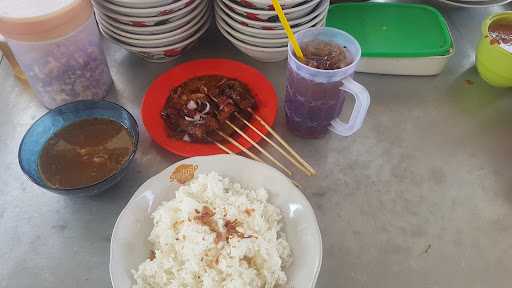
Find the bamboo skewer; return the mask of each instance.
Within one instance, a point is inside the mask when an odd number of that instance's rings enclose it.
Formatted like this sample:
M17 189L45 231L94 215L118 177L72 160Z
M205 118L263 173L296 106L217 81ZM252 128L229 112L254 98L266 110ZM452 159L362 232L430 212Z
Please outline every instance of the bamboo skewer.
M281 153L297 167L309 176L316 175L316 171L301 157L261 118L250 108L246 109L275 137L301 164L300 164L272 141L247 121L236 112L233 113L247 125L261 136ZM284 166L258 145L249 137L228 120L226 122L254 146L278 166L289 174L292 175L291 171ZM264 162L251 152L246 149L233 139L221 132L217 131L226 139L241 149L254 159L262 162ZM219 102L216 98L209 95L210 98L217 103Z
M260 117L251 109L249 107L248 109L259 122L275 137L288 151L314 175L316 175L316 172L313 167L306 162L303 158L294 151L294 149L289 146L272 128Z
M225 122L238 133L255 147L268 158L276 165L282 169L284 171L291 176L292 172L288 169L260 146L248 136L241 130L234 125L229 121Z
M313 175L313 172L312 172L301 164L294 158L292 157L287 153L279 146L260 131L236 112L235 113L235 114L240 120L254 131L265 140L269 143L284 156L289 160L298 168L306 174L306 175L311 176Z
M236 153L235 153L225 146L218 142L212 139L208 139L214 143L221 149L227 153L231 155L236 155ZM299 184L299 183L292 179L290 179L291 182L300 189L303 187Z
M224 138L230 142L243 151L256 161L263 162L263 160L257 156L241 145L232 138L221 131L217 130L216 132L222 136ZM226 152L230 154L234 153L228 149L228 148L217 142L214 143L220 148ZM245 138L246 136L245 134L241 133L241 131L233 125L227 120L225 122L232 127L235 127L235 130L238 132ZM210 98L216 102L218 101L214 98L210 96ZM261 147L257 146L262 152L266 153L266 151L262 151ZM289 170L284 167L283 167L285 170L291 174ZM251 142L253 140L249 138Z
M236 155L236 153L235 153L225 146L218 142L212 139L209 139L214 143L221 149L227 153L231 155ZM294 185L300 189L302 189L302 187L299 183L292 179L289 180L294 184Z
M235 153L220 143L210 138L208 139L215 144L222 150L227 153L231 155L234 155Z
M294 180L290 179L290 180L297 188L302 189L302 185L301 185L297 182Z
M234 145L240 149L248 155L253 159L260 162L264 162L262 159L257 156L247 149L237 142L232 138L224 133L218 130L217 129L217 133Z

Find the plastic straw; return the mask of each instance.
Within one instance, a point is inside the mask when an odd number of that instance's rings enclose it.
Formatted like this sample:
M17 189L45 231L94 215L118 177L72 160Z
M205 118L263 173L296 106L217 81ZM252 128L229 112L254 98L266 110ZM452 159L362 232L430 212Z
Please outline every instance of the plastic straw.
M290 26L278 1L279 0L272 0L273 5L275 10L277 13L281 23L285 30L287 34L288 38L290 42L291 43L296 55L300 61L304 61L304 56L295 36Z

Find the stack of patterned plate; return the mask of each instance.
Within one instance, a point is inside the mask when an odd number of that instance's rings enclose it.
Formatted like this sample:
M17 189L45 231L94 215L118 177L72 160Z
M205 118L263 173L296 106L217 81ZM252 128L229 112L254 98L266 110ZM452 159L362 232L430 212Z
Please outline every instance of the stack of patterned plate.
M197 42L202 34L209 28L211 11L209 1L201 0L93 0L97 21L103 34L127 50L136 54L149 61L156 62L165 62L179 56L188 48Z
M451 5L465 7L485 7L501 5L505 4L511 1L512 0L440 0L440 1Z
M240 50L250 56L260 61L269 62L281 61L287 58L287 49L288 41L287 36L279 21L277 14L273 9L272 0L215 0L216 21L219 28L222 33L228 39ZM329 0L280 0L284 12L294 32L300 31L310 27L324 26L327 13L329 6Z

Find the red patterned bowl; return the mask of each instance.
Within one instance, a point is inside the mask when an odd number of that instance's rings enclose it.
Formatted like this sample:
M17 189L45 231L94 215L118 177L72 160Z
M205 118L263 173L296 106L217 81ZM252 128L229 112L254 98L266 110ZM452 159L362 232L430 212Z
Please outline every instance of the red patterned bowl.
M231 18L228 14L219 7L219 5L215 5L216 17L220 17L225 22L235 30L250 36L260 38L269 39L287 38L286 32L282 29L276 30L267 30L259 29L247 26L240 23ZM320 27L325 25L325 19L327 15L328 9L320 14L310 21L302 25L292 28L293 32L296 33L305 29L312 27Z
M172 60L180 56L187 50L198 42L199 38L206 32L210 25L211 19L209 19L196 33L189 38L179 43L168 46L155 48L144 48L122 43L115 39L106 32L100 27L101 31L106 37L111 39L120 46L128 51L133 53L141 57L145 60L152 62L167 62Z
M149 44L149 41L158 41L156 40L166 41L190 32L195 30L201 26L204 21L208 20L209 13L210 13L209 9L203 9L197 18L197 15L191 18L190 22L188 22L183 26L179 25L177 29L165 33L154 35L141 35L128 32L122 30L112 25L97 15L96 14L96 19L99 26L105 31L111 32L115 34L114 36L119 36L122 41L130 43L132 41L147 41ZM124 37L130 40L130 41L124 41ZM161 45L157 46L151 46L154 47L159 47L167 45ZM146 47L146 46L135 45L135 46Z
M189 24L193 25L187 25L177 30L170 33L165 34L169 35L164 38L160 39L135 39L118 34L111 26L100 19L98 19L99 24L100 23L102 31L118 41L123 44L127 44L132 46L144 48L156 48L169 46L178 44L190 38L198 32L209 20L207 17L199 17Z
M159 26L174 22L184 17L202 6L202 0L192 0L189 5L179 9L173 10L168 10L164 15L153 17L143 17L127 16L116 13L116 12L97 2L95 2L94 6L96 10L109 17L113 20L120 23L135 27L144 27Z
M236 2L240 5L248 8L260 10L273 11L274 9L271 0L233 0ZM308 1L309 0L280 0L279 2L282 8L285 9L289 9L300 4L300 3Z
M226 14L234 20L241 24L245 26L263 30L283 30L282 26L280 22L267 22L259 20L255 20L249 19L234 12L225 4L223 0L217 0L216 3ZM309 22L316 17L329 9L329 0L322 0L319 4L312 9L312 13L308 14L303 17L288 21L292 28L302 25Z
M111 3L107 1L93 0L94 4L103 6L107 8L120 15L140 17L152 17L163 16L171 14L188 6L192 5L196 1L200 1L202 2L206 0L180 0L164 6L155 7L151 8L133 8L121 6Z
M275 23L279 21L277 14L274 10L269 11L256 9L248 8L237 3L236 0L222 0L232 11L248 19L258 21L271 22ZM317 5L321 0L313 0L304 2L292 8L286 9L283 10L288 20L294 20L305 16L312 12L312 11Z
M204 11L209 11L210 9L207 1L199 0L200 6L193 10L189 13L185 15L181 18L172 22L161 25L153 26L143 26L139 27L119 22L104 14L100 11L96 9L96 16L105 22L118 29L127 33L138 35L151 35L155 36L171 32L176 30L186 25L191 22L198 17L207 17L200 15L204 15Z
M102 0L102 2L108 2L114 5L125 7L140 9L143 8L149 8L166 6L179 1L180 0L142 0L144 1L138 0Z

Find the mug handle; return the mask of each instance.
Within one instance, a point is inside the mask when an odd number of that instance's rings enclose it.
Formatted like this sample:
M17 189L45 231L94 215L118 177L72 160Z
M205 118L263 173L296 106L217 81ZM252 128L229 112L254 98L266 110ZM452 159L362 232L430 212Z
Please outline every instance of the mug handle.
M330 130L335 133L344 136L349 136L351 135L361 128L367 113L370 103L370 96L368 90L360 84L355 81L351 77L343 79L343 85L340 89L348 92L352 94L355 99L355 103L353 111L351 115L348 123L343 123L340 119L336 119L331 122Z

